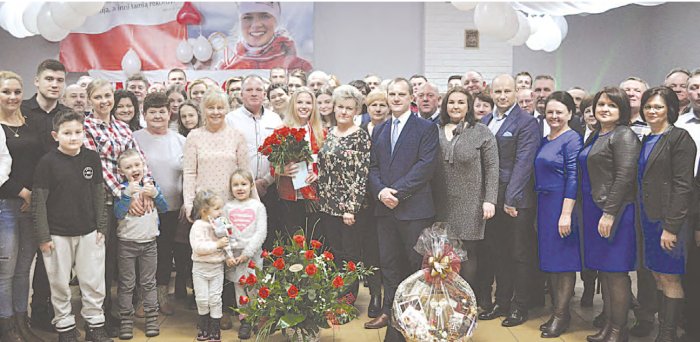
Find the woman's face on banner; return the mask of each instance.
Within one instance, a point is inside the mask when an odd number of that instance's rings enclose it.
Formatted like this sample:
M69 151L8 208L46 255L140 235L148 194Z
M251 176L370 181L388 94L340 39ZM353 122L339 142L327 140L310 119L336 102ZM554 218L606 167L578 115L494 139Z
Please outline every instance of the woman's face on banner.
M274 35L277 24L275 17L268 13L264 12L245 13L241 18L241 32L245 40L250 46L259 47L268 43Z

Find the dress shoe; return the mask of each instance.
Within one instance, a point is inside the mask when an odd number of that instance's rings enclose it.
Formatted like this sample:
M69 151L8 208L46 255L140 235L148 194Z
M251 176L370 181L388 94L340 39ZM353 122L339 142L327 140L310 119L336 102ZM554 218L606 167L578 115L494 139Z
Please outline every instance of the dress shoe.
M629 329L629 334L635 337L645 337L649 336L654 328L654 323L650 321L642 320L636 320L633 326Z
M517 326L522 324L528 320L528 315L527 310L516 309L511 311L507 317L500 324L505 327L512 327Z
M498 304L495 304L491 309L491 310L483 312L479 314L478 319L483 320L492 320L497 318L502 317L507 315L507 309L503 307Z
M608 336L612 326L608 323L606 322L603 328L597 333L593 335L588 335L586 338L587 342L600 342L604 341L607 336Z
M554 316L551 325L548 326L546 330L542 331L541 336L543 338L557 338L567 330L569 326L571 318L570 315L565 315L562 317Z
M592 322L594 327L601 329L607 324L607 317L604 312L602 312L594 318L593 322Z
M613 325L611 325L610 331L607 336L603 341L604 342L627 342L629 339L628 332L626 328Z
M369 321L364 324L364 328L367 329L380 329L385 327L389 324L390 317L388 314L382 313L380 316Z
M372 318L376 318L381 314L382 310L382 299L381 295L371 295L371 297L368 309L368 317Z
M549 320L541 325L540 325L539 329L540 331L544 331L547 330L554 320L555 316L553 315L552 315Z

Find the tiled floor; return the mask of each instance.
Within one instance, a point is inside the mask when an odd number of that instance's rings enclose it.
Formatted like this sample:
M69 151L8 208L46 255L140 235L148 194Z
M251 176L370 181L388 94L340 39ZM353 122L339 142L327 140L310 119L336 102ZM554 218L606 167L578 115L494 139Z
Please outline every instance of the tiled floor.
M544 341L540 337L539 326L549 318L549 309L541 308L530 312L530 321L520 326L512 328L504 328L499 325L501 320L487 321L480 321L476 330L470 341L479 342ZM196 311L185 310L183 303L176 302L177 311L175 315L167 317L161 315L161 336L149 339L144 336L144 324L142 320L136 324L133 341L166 341L170 342L187 341L193 341L196 334L195 325L196 319ZM368 320L366 316L369 295L366 289L362 288L357 304L361 316L354 321L342 326L322 331L321 341L326 342L334 341L343 342L366 342L383 341L385 329L377 330L365 330L362 325ZM593 308L582 308L579 304L579 296L582 291L580 280L576 289L577 296L572 300L571 309L573 320L568 332L557 339L551 339L547 341L585 341L585 336L595 332L591 324L592 320L600 311L602 307L602 300L600 295L596 295ZM223 331L223 341L238 341L237 334L237 323L233 330ZM278 333L270 337L269 341L284 341L285 337ZM46 333L41 334L49 341L57 341L57 335ZM652 342L653 337L641 339L632 339L629 341ZM74 299L74 308L79 307L79 302ZM630 322L633 316L630 311Z

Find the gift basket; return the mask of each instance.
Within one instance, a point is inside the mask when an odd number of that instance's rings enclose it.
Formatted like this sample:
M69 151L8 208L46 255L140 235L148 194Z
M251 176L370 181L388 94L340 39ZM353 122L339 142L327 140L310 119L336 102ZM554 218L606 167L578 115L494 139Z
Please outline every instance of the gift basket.
M435 342L440 341L466 341L472 334L476 326L477 316L476 298L470 286L459 274L460 264L466 257L466 252L462 250L459 241L448 240L444 223L436 223L431 227L424 229L414 249L423 256L422 269L405 279L398 287L393 304L392 325L403 334L407 341Z

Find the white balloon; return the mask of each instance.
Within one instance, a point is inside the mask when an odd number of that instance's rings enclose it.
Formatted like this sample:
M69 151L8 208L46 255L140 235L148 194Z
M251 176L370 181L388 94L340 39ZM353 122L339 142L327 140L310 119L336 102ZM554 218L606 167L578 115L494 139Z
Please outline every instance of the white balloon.
M477 5L477 3L475 2L453 2L455 1L451 2L454 7L461 11L468 11L474 9Z
M476 27L481 33L489 35L498 35L506 26L506 4L500 3L479 3L476 7L474 13L474 22Z
M25 10L22 15L22 21L26 29L30 32L34 34L40 34L37 26L37 17L39 12L43 5L43 2L31 2Z
M213 50L211 45L209 41L205 38L203 36L199 36L196 41L193 50L194 57L198 60L202 62L206 62L211 58Z
M49 5L51 12L52 17L54 21L58 26L67 30L71 30L81 26L85 22L86 18L85 16L78 13L74 10L69 5L65 3L55 2L49 2Z
M517 10L518 26L518 31L514 37L507 41L510 45L514 46L518 46L523 45L527 41L531 34L531 29L528 18L521 12Z
M176 57L180 62L185 63L190 63L193 57L193 48L191 44L186 41L181 41L183 42L180 42L176 50Z
M555 50L560 46L562 39L562 35L559 27L551 16L545 16L543 23L544 26L542 32L545 35L543 49L544 51L551 52Z
M50 7L48 3L42 6L37 17L37 27L41 35L46 39L53 42L57 42L62 40L69 34L69 30L59 27L54 21L52 17Z
M561 34L561 38L562 40L567 36L568 32L568 24L564 16L553 16L552 18L560 30Z
M141 62L139 57L133 49L129 49L123 57L121 62L122 70L129 76L139 72L141 69Z
M519 29L519 22L518 18L517 13L511 6L505 5L504 15L505 23L503 29L495 34L496 37L504 41L506 41L514 37L517 33Z
M102 9L105 3L104 1L97 1L95 2L68 2L68 4L73 10L79 14L86 16L90 16L99 13Z
M22 21L22 15L26 8L30 4L23 2L5 2L0 9L0 22L1 26L16 38L22 38L34 35L34 34L26 29Z

